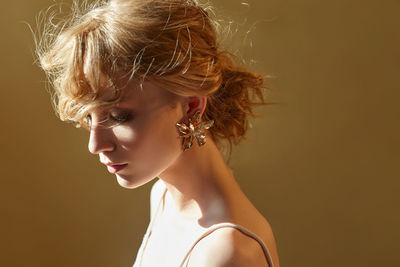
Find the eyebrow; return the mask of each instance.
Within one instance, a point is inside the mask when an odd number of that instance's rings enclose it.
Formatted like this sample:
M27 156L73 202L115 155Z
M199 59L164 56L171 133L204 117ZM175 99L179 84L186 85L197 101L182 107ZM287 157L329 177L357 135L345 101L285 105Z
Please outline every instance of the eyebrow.
M136 97L131 97L128 101L125 96L118 102L111 106L118 107L124 107L129 106L131 108L138 106L139 100L138 102Z

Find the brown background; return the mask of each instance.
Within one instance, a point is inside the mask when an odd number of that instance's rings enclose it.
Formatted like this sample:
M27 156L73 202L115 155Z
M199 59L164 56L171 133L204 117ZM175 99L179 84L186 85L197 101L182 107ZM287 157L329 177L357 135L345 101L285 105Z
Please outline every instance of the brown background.
M347 0L331 1L303 0L248 0L250 7L237 0L214 0L221 14L231 16L240 26L240 30L228 43L256 70L276 77L267 81L275 90L269 97L284 104L261 109L262 117L254 122L249 141L235 149L232 163L237 179L249 197L270 222L275 233L282 266L394 266L400 266L398 254L400 238L399 193L399 156L400 44L400 0ZM54 2L50 0L25 0L21 1L3 1L1 11L1 88L0 123L1 127L0 242L0 266L61 267L114 266L131 266L148 222L149 208L148 195L151 184L135 190L127 190L118 186L113 176L87 150L87 133L57 120L51 107L48 94L44 88L45 76L33 62L33 40L25 21L35 27L35 15Z

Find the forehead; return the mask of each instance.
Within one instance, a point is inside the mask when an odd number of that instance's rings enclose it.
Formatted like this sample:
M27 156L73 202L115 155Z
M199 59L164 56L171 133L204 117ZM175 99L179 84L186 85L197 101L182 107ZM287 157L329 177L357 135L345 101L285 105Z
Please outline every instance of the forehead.
M130 81L129 81L123 89L122 97L120 101L116 103L116 106L121 107L151 107L170 104L171 105L175 104L180 97L170 92L166 89L162 88L158 85L154 84L151 80L141 81L135 79ZM112 98L113 94L112 89L104 91L104 98Z

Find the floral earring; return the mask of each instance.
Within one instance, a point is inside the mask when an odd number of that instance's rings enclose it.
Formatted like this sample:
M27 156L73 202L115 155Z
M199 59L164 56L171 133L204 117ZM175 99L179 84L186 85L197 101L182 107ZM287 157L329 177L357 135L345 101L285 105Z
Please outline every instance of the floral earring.
M201 120L200 111L197 111L192 118L189 118L189 124L187 125L183 123L177 123L176 126L178 130L180 136L179 137L183 139L182 146L184 151L185 151L192 147L194 139L195 137L199 146L206 144L206 139L205 130L209 129L213 125L214 121L212 120L200 123Z

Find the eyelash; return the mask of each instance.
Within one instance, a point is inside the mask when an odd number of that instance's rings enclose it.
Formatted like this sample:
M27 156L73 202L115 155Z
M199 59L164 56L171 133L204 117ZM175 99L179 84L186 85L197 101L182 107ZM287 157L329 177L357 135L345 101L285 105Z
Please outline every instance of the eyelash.
M124 112L113 116L111 113L107 116L112 120L116 122L121 123L123 123L129 121L131 118L131 114ZM91 116L89 113L84 119L84 124L87 124L85 125L90 126L91 122Z
M109 117L113 120L119 122L127 122L130 118L131 117L130 114L126 113L123 113L119 114L115 116L114 116L111 114L109 114Z

